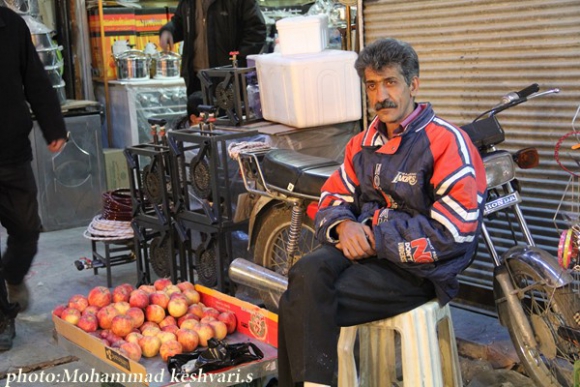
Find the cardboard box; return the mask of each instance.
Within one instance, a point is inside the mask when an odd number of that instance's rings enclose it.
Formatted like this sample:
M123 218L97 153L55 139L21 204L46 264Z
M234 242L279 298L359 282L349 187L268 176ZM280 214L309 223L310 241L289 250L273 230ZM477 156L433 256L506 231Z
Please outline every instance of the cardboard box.
M101 340L88 334L79 328L53 315L52 316L54 325L58 334L64 337L78 346L86 350L105 363L123 372L132 374L143 375L143 380L147 375L147 370L143 365L128 358L115 351L109 347L105 346Z
M135 13L136 49L143 51L148 43L154 43L159 51L159 29L168 22L168 10L166 6L162 8L150 8L136 9Z
M276 372L277 344L277 315L254 305L200 285L195 285L196 290L200 293L202 303L207 306L211 306L223 311L229 310L235 313L238 320L237 331L231 335L227 342L252 342L260 348L264 354L264 359L210 372L218 374L232 372L234 377L242 375L242 380L246 379L241 373L241 369L251 370L246 374L260 377L260 373L272 374ZM125 374L130 374L130 381L143 381L137 384L147 386L154 382L154 386L163 385L181 386L206 385L200 380L187 380L177 384L171 380L167 368L167 364L158 356L147 358L142 357L139 363L131 360L103 344L101 340L90 335L79 328L53 315L53 322L58 335L68 340L67 344L59 341L59 345L67 348L72 355L79 356L85 362L89 361L95 372L110 372L111 368L118 370ZM162 376L162 380L151 380L158 376Z
M122 149L107 148L103 150L105 165L105 170L107 186L107 190L110 191L118 189L128 188L130 187L129 176L129 171L126 158Z
M129 46L135 47L136 41L135 10L123 7L103 7L103 16L104 39L101 39L101 22L97 8L88 10L89 31L91 47L92 69L93 76L101 80L107 74L108 79L116 79L116 68L112 50L113 44L117 41L125 40ZM103 58L102 46L104 45L105 58Z

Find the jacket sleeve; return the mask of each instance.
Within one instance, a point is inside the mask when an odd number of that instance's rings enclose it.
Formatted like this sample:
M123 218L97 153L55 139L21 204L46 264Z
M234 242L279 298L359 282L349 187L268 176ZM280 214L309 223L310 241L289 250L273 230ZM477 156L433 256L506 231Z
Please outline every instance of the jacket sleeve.
M255 0L243 0L241 13L239 20L243 20L242 31L243 35L239 45L240 58L245 58L249 55L255 54L259 54L263 48L266 41L266 26L264 18L258 4Z
M184 22L183 15L185 15L187 11L187 1L181 0L179 2L175 12L170 21L163 26L159 31L160 36L162 32L167 31L171 32L173 39L174 43L180 42L184 40Z
M433 202L427 215L417 211L388 209L378 209L374 212L372 224L376 242L376 250L379 257L398 263L424 264L454 258L473 250L481 224L486 192L486 179L482 161L477 151L465 133L454 127L449 126L442 130L433 131L429 134L433 156L433 172L430 183L432 188Z
M23 82L23 86L26 98L38 122L44 137L47 143L60 139L65 139L67 134L59 99L54 89L32 42L30 33L27 27L22 20L25 29L24 44L21 54L21 71Z
M319 242L327 244L334 244L338 243L338 237L335 232L336 225L342 221L347 220L351 220L356 221L358 212L355 203L355 195L359 182L354 170L352 159L357 150L360 146L360 134L349 141L345 149L345 155L343 163L338 170L332 174L321 188L321 196L318 211L315 219L316 235Z

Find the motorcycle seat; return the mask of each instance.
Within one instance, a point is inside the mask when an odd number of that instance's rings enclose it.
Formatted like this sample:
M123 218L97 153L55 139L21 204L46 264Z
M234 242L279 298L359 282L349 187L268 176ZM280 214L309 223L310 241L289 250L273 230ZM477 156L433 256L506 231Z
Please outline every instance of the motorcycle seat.
M341 165L334 160L304 154L288 149L274 149L266 154L262 163L262 171L267 184L272 188L287 191L314 196L320 196L320 189L329 176Z

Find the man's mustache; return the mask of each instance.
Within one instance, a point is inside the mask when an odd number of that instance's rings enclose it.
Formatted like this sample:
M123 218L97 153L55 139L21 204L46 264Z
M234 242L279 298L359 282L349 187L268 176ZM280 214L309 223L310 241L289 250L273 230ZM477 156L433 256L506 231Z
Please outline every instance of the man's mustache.
M374 110L377 111L386 108L397 108L397 104L394 102L389 100L385 100L381 102L377 102L374 106Z

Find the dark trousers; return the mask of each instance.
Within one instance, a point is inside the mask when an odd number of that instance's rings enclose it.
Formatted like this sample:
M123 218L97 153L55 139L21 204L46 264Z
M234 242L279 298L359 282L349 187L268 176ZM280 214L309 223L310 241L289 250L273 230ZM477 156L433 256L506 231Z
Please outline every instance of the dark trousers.
M23 164L4 166L0 166L0 222L7 231L6 251L1 257L0 263L6 281L11 284L20 284L29 270L36 252L41 227L41 223L38 213L37 189L30 161Z
M289 272L289 283L287 291L282 295L279 308L278 365L280 387L294 386L305 381L331 385L336 371L337 363L337 348L340 326L350 326L386 318L408 311L434 298L435 294L432 283L411 275L387 261L376 258L369 258L354 262L345 258L339 250L330 246L324 246L299 260Z

